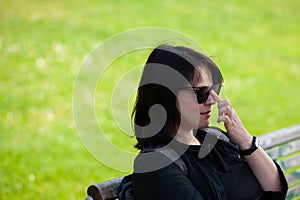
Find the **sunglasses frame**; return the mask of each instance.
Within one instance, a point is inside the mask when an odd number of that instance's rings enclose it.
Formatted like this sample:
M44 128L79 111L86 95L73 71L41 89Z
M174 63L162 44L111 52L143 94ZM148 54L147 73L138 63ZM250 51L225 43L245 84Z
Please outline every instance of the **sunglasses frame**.
M220 82L219 84L215 84L211 86L193 87L195 86L185 88L191 90L193 90L195 93L197 98L198 104L201 104L206 102L209 96L212 90L217 93L216 94L220 95L219 94L223 85Z

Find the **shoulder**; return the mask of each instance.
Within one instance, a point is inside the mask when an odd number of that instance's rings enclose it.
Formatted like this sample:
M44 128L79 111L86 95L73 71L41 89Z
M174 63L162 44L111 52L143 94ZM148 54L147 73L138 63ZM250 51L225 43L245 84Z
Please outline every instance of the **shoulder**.
M135 159L134 164L134 172L137 173L143 173L152 172L164 169L165 168L169 170L173 170L175 171L179 170L182 172L186 173L186 167L179 155L176 151L169 147L165 147L161 148L148 148L143 150L139 153Z

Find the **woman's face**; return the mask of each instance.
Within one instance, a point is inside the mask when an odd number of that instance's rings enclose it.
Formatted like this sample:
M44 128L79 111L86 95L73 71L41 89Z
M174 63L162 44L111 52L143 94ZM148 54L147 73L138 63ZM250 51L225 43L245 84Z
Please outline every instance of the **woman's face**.
M188 90L179 90L177 97L178 98L177 107L181 115L181 122L180 126L184 126L185 129L199 129L207 127L209 125L211 109L211 106L215 104L216 102L210 94L208 98L204 103L199 104L196 97L194 90L186 89ZM197 69L201 76L200 78L195 78L193 86L194 87L212 86L213 82L212 83L211 73L205 68Z

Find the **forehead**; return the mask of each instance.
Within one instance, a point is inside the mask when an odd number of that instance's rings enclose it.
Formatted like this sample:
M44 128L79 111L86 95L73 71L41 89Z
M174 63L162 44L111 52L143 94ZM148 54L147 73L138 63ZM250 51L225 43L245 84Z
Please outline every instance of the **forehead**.
M194 77L191 84L194 86L209 86L213 85L212 76L210 70L206 67L198 67L195 69L194 76Z

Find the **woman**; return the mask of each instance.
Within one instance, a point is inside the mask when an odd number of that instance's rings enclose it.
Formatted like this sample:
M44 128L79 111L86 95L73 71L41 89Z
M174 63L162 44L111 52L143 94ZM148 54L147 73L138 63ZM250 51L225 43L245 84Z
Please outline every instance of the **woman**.
M278 164L272 161L264 151L257 143L257 138L252 136L244 126L228 100L222 100L218 95L221 89L223 78L216 64L208 57L189 48L178 46L161 45L153 50L146 63L138 90L133 116L137 141L136 147L141 150L135 161L133 177L133 187L136 198L144 200L153 199L284 199L287 191L287 182ZM207 129L210 122L211 108L216 103L218 107L218 122L224 122L226 133L216 129Z

